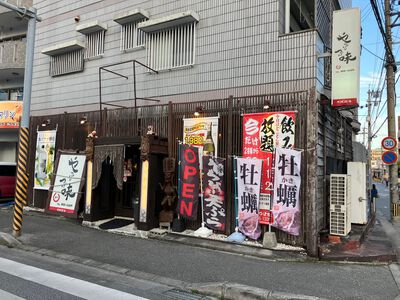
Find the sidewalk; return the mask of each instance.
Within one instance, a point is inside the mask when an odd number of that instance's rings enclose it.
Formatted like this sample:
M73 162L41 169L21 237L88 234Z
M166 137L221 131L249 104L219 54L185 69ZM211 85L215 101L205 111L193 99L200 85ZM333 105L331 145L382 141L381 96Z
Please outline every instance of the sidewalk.
M172 286L211 293L220 293L234 287L241 293L239 298L245 299L244 294L249 295L249 289L258 295L261 299L265 299L265 293L279 295L280 299L313 299L305 295L319 298L340 299L352 298L357 299L394 299L399 293L393 273L387 265L357 265L321 263L304 258L300 263L292 257L287 257L288 261L282 256L277 256L276 251L264 250L264 257L255 257L250 253L246 253L248 247L243 247L241 254L228 252L222 249L212 250L164 240L138 238L113 234L81 226L77 221L58 217L30 213L24 216L23 234L19 239L22 244L18 247L23 250L68 261L72 261L147 280L151 280ZM10 233L10 229L12 210L0 210L0 231ZM247 297L247 299L256 299L255 295ZM262 298L260 293L264 293Z

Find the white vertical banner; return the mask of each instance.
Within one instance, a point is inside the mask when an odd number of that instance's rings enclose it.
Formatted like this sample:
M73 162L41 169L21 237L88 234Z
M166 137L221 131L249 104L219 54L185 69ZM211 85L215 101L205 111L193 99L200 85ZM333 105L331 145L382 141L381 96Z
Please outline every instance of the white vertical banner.
M238 203L238 212L239 230L247 236L253 239L258 239L261 233L259 222L259 206L260 192L262 168L262 159L240 158L236 158L236 196Z
M301 224L300 200L301 168L301 152L295 150L276 147L275 150L274 181L274 191L272 212L274 221L272 225L281 230L293 235L299 235Z
M34 189L48 190L50 187L51 180L53 176L55 154L56 136L57 130L49 130L47 131L37 131L37 138L35 160L34 186Z
M360 12L359 8L353 8L349 9L333 11L332 49L332 107L349 106L356 106L359 102L360 76L360 55L361 57L360 45L361 27Z

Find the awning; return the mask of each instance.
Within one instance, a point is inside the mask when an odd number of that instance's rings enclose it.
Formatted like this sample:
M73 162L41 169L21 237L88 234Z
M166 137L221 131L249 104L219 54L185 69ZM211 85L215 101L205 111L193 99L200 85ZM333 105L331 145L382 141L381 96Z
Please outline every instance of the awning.
M82 33L80 34L88 35L88 34L100 31L107 30L107 24L105 24L97 20L91 22L79 25L76 27L76 31Z
M54 56L78 50L85 48L85 47L84 43L78 40L73 40L69 41L51 46L42 50L41 53L50 56Z
M149 13L146 11L140 8L133 10L119 14L113 17L115 22L120 24L121 25L125 24L139 21L143 20L147 20L149 17Z
M152 32L168 28L190 23L197 22L199 21L199 17L197 13L190 11L186 11L188 12L183 12L168 16L163 17L156 19L146 21L139 24L138 28L145 32Z

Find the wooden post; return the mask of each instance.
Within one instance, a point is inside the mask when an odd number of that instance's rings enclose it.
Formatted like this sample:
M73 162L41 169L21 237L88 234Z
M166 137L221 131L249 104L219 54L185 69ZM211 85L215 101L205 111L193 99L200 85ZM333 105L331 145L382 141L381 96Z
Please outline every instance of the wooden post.
M173 106L172 101L169 101L168 104L168 155L169 157L173 157L173 153L174 141L175 143L173 136L173 122L174 124L173 115Z
M306 186L308 198L304 200L307 200L306 209L307 209L306 216L306 240L307 252L309 256L316 257L318 256L318 237L316 209L317 194L317 154L316 150L317 142L318 112L318 105L316 97L315 87L309 90L309 98L307 101L307 108L306 113L307 120L306 124L307 130L306 157L306 178L307 182Z
M234 210L234 205L232 205L234 200L234 194L232 191L233 187L232 180L233 182L232 171L233 173L232 165L233 145L232 143L233 139L233 96L229 96L228 103L228 121L227 136L223 138L227 140L227 149L226 154L227 152L226 163L227 161L226 168L226 227L226 232L229 236L234 229L234 225L231 220L236 218Z

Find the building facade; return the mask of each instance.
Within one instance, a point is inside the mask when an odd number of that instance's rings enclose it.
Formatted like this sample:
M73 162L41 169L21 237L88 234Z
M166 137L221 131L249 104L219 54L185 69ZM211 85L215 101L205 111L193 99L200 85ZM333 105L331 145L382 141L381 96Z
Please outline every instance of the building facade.
M230 98L234 107L225 104L211 109L213 113L226 111L227 129L219 132L221 139L233 139L234 145L221 141L220 147L226 157L241 154L240 117L244 111L263 111L263 108L292 109L296 101L301 104L298 113L299 144L303 147L305 167L301 170L306 179L303 184L309 194L304 194L303 212L305 233L298 239L283 239L293 244L306 245L315 256L319 232L328 226L328 174L346 172L346 162L352 159L353 112L340 113L330 107L330 75L331 23L333 11L351 7L351 1L309 0L227 1L223 3L201 0L177 1L143 1L103 0L71 1L68 5L48 0L33 2L43 20L37 24L31 110L33 117L31 146L35 139L35 126L45 120L55 128L63 125L64 134L57 135L58 148L73 147L83 149L85 134L73 129L73 122L92 117L90 130L96 129L112 140L123 134L131 125L137 129L132 135L138 135L137 111L130 109L135 105L142 108L139 112L159 113L160 120L167 115L169 120L179 114L181 118L197 109L211 107L211 100ZM170 156L176 156L176 146L172 140L183 138L171 132L182 127L181 120L175 125L165 123L157 125L156 132L169 139L168 150ZM234 113L235 126L229 130L229 121ZM36 195L36 203L48 194ZM133 126L128 116L137 120ZM158 124L157 117L153 117L152 122Z
M15 162L18 136L19 119L22 109L23 80L24 76L27 19L10 10L0 6L0 115L0 161L7 162ZM23 7L32 7L32 1L10 0L9 3Z

